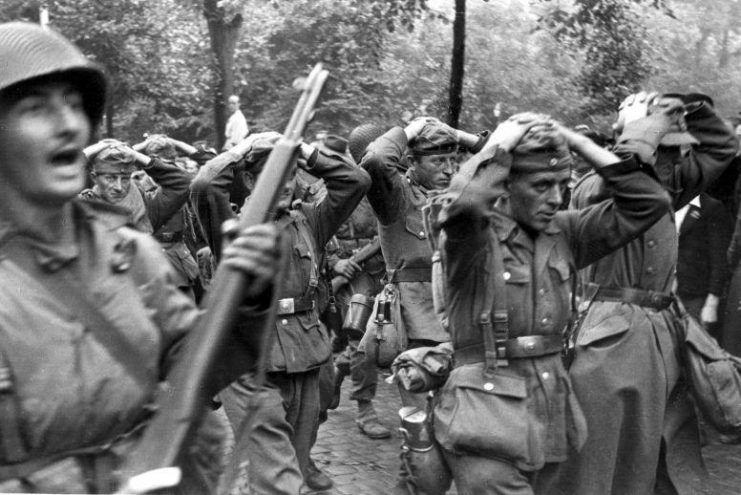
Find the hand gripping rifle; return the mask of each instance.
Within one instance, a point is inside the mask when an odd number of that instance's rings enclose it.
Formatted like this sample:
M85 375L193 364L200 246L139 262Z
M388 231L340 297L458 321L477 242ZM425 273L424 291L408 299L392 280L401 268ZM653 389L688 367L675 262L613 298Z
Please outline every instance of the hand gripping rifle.
M217 390L209 390L209 376L235 324L238 308L243 299L244 289L251 281L241 272L218 267L205 305L206 309L186 339L183 351L168 377L170 393L162 394L157 404L157 411L136 449L126 458L121 470L124 481L118 494L141 494L172 488L179 483L181 474L177 462L180 453L187 447L208 403ZM239 230L272 220L275 206L290 172L295 165L302 136L328 74L318 63L306 79L301 96L283 135L275 145L257 181L250 200L246 202L239 219ZM262 329L258 362L258 376L264 376L265 357L269 349L268 344L274 322L276 305L274 300L268 315L268 321Z
M361 248L354 254L349 259L359 264L363 263L371 258L381 251L380 241L377 236L373 241ZM350 281L345 276L341 275L337 275L331 279L332 293L335 294L344 285Z

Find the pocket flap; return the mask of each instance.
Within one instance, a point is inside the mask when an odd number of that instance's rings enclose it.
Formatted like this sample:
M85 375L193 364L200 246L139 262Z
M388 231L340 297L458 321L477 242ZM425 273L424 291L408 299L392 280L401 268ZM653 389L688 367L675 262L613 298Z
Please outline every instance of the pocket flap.
M454 385L460 388L465 388L477 390L485 393L523 399L527 397L527 387L525 378L511 375L501 372L497 372L490 376L485 375L483 371L484 367L482 363L477 365L462 366L453 370L446 385Z
M728 358L728 353L720 347L716 340L707 333L693 317L687 315L682 318L682 323L685 327L686 337L686 343L693 347L699 354L703 355L706 359L714 361L722 360Z
M630 322L621 314L614 314L607 317L598 323L593 325L588 326L584 325L580 330L577 341L577 345L585 346L603 339L623 333L627 332L630 327ZM591 323L586 320L585 323Z

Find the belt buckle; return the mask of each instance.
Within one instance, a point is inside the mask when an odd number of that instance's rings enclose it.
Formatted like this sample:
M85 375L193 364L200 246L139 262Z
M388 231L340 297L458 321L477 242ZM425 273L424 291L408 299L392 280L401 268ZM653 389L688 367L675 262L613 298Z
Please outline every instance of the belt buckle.
M518 338L519 342L518 343L521 348L525 353L530 354L534 354L537 350L538 345L538 340L537 336L525 336Z
M278 310L280 315L287 314L291 314L295 313L295 303L294 298L287 298L278 300Z

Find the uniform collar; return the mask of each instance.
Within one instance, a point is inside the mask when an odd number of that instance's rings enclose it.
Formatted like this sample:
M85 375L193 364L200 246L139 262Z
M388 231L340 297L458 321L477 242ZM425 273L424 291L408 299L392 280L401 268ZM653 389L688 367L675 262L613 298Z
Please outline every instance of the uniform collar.
M518 236L530 237L519 225L516 221L509 216L498 209L495 209L492 216L492 220L496 234L500 242L505 242ZM556 223L554 218L545 230L539 233L538 236L543 235L555 235L561 232L561 228Z
M0 221L0 247L11 241L16 241L22 243L23 248L28 250L32 255L37 263L47 271L55 272L77 259L80 255L81 249L80 244L82 235L92 235L91 222L94 218L102 220L107 229L113 230L128 223L127 215L115 206L104 203L92 202L76 199L72 199L73 217L78 241L71 245L60 245L43 241L27 236L20 232L13 223L5 221ZM100 215L101 211L105 211L106 215Z

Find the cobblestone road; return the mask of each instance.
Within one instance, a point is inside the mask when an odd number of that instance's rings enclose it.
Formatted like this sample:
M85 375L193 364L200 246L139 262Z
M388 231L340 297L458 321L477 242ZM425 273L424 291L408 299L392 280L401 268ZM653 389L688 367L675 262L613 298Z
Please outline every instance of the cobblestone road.
M342 399L339 409L329 412L329 420L321 426L317 443L313 452L313 457L319 466L329 474L335 485L330 491L311 492L315 495L389 495L399 464L398 457L400 440L397 433L385 440L371 440L362 435L355 424L355 403L349 400L349 379L343 385ZM711 477L706 493L710 495L741 495L741 445L725 445L712 442L704 451ZM379 379L378 393L375 403L378 414L384 424L395 430L398 424L397 414L400 404L395 388ZM449 494L456 493L452 489Z

